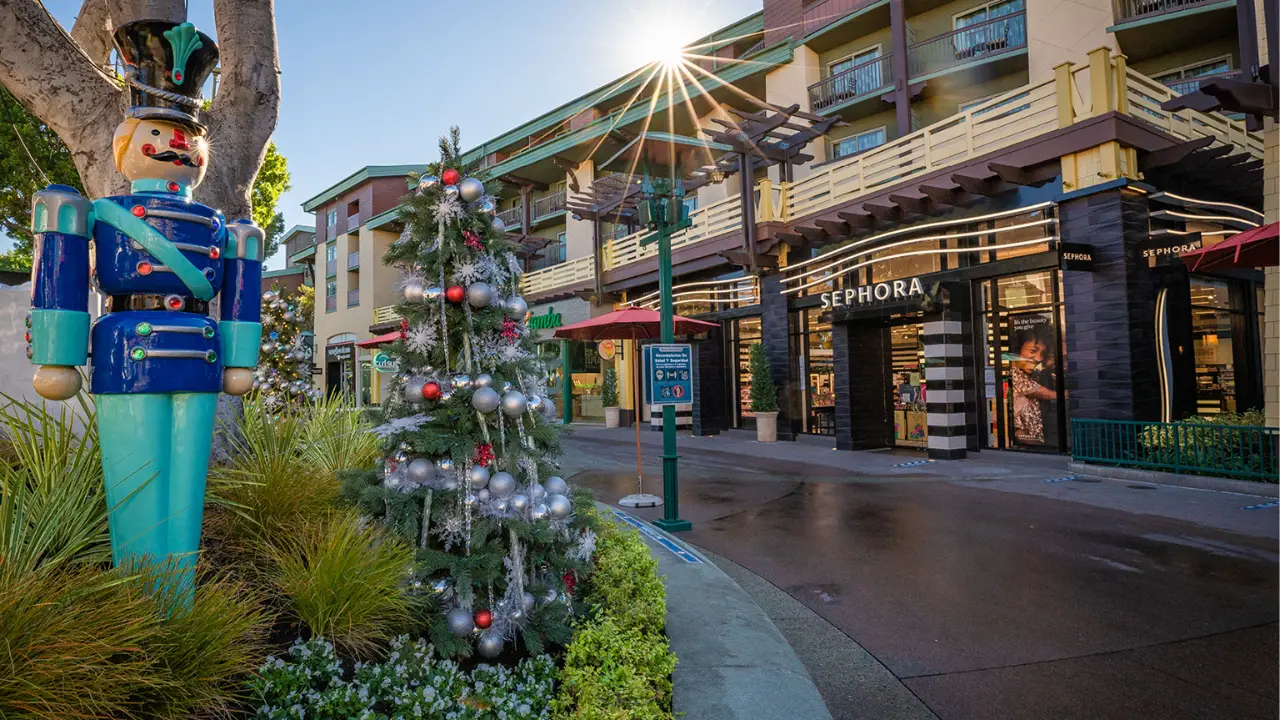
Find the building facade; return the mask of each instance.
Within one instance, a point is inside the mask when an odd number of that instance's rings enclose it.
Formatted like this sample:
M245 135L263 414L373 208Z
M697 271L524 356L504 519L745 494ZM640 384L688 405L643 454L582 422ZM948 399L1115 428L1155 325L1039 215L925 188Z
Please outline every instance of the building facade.
M1259 65L1255 15L1230 1L958 0L765 0L763 10L692 44L679 90L663 94L641 72L598 89L475 147L466 155L503 183L501 218L527 251L523 292L536 312L571 298L589 299L592 315L625 305L657 306L657 254L634 214L635 169L614 161L657 126L692 144L716 130L784 108L793 118L771 139L837 119L796 158L725 166L708 144L706 165L682 169L697 190L686 197L693 225L673 238L676 312L719 323L720 329L697 339L699 388L686 414L698 434L751 426L747 356L752 343L762 343L781 394L780 438L823 434L838 448L915 447L948 459L986 448L1057 452L1069 449L1071 418L1167 420L1264 406L1263 328L1268 320L1261 272L1190 274L1177 255L1262 223L1264 138L1238 118L1192 110L1166 111L1160 104L1215 77L1255 74ZM617 369L624 417L634 418L630 343L621 343L612 358L588 366ZM572 373L576 395L598 386L588 373Z
M424 171L425 165L365 166L303 203L303 209L316 215L314 248L301 248L290 254L290 262L312 260L315 275L316 301L314 326L316 363L321 373L315 376L317 387L332 395L342 395L359 406L379 403L384 384L381 371L374 367L375 348L361 344L373 338L371 326L384 321L388 312L398 300L398 271L381 263L383 256L402 230L397 220L398 206L408 192L411 175Z

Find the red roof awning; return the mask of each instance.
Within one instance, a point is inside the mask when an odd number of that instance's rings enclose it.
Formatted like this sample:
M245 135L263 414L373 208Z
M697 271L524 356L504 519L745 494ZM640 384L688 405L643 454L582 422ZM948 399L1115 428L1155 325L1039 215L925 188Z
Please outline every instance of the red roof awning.
M1192 271L1216 268L1260 268L1280 265L1280 223L1273 223L1245 231L1232 236L1213 246L1202 248L1184 253L1181 257Z
M659 337L661 316L658 311L641 308L629 307L560 328L554 332L554 337L583 341L596 341L604 339L655 339ZM718 324L695 320L676 315L673 318L674 335L691 335L717 328Z
M354 343L358 347L375 347L392 343L405 337L403 332L397 330L392 332L376 336L370 339Z

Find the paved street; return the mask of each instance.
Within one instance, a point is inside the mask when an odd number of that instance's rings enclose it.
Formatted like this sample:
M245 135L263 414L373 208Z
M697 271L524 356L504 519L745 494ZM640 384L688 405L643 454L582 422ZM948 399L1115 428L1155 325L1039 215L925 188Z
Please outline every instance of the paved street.
M957 471L954 463L895 468L913 456L836 453L815 444L768 448L748 442L681 438L681 515L695 524L682 538L765 579L813 612L813 623L847 635L797 649L837 718L894 717L891 710L868 711L852 681L823 671L838 640L863 649L943 720L1008 718L1274 718L1277 699L1277 510L1241 510L1258 498L1113 481L1047 481L1064 474L1065 459L983 454ZM634 449L625 433L584 430L567 440L566 471L608 503L635 490ZM661 494L656 433L644 432L646 489ZM874 475L858 475L837 466L857 462ZM637 510L642 517L660 517L660 510Z

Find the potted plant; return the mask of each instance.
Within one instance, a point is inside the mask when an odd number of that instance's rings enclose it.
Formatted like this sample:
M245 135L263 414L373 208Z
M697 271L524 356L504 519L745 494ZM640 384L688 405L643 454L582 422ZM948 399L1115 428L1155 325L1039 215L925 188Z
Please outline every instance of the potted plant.
M617 428L620 424L620 412L617 388L617 379L616 370L611 367L605 369L602 390L602 400L604 407L605 423L607 428Z
M777 438L777 418L778 412L777 391L772 379L769 363L765 357L762 344L756 343L750 347L750 364L751 386L750 391L751 409L756 418L757 440L761 442L775 442Z

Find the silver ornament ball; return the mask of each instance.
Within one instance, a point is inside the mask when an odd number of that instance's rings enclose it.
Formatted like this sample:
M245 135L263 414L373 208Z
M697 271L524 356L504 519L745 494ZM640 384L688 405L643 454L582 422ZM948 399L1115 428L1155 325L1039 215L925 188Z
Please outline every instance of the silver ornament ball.
M529 486L528 494L530 495L532 501L536 503L541 502L545 499L548 493L547 492L543 485L535 482Z
M540 503L533 506L531 510L531 516L534 521L545 519L549 515L549 510L547 505Z
M423 296L425 300L432 301L436 300L443 295L443 291L440 287L433 286L425 288Z
M489 628L482 632L477 643L477 651L479 655L485 658L490 659L496 658L501 654L503 647L503 640L502 635L493 628Z
M536 600L532 593L524 592L521 597L523 608L526 612L532 611L535 605Z
M402 451L397 451L391 458L397 463L403 463L408 461L408 456L406 452Z
M470 285L467 290L468 301L473 308L482 309L486 307L492 302L493 296L493 289L486 283L478 282Z
M444 186L444 192L446 196L451 197L457 197L459 194L459 190L456 185Z
M437 461L437 467L441 473L453 473L455 466L451 458L446 457Z
M499 394L492 388L485 387L476 390L471 399L472 404L474 409L484 414L491 413L497 409L501 400Z
M528 395L528 406L530 410L539 411L543 404L543 397L536 395Z
M479 202L476 209L483 214L494 216L496 217L497 208L493 199L486 197Z
M433 188L439 185L440 181L438 177L433 175L422 175L418 181L418 191L424 191Z
M424 485L430 481L435 474L435 467L432 462L424 458L417 458L410 462L408 466L408 478L419 485Z
M512 296L505 301L506 313L509 317L520 319L524 318L528 311L528 306L526 301L520 296Z
M500 471L491 476L488 483L488 487L493 494L499 497L505 497L514 491L516 486L516 479L509 473Z
M498 513L502 513L504 514L508 512L510 508L510 504L508 498L500 498L495 503L495 509Z
M512 383L508 381L503 381L501 388L501 393L507 393L514 389L514 387Z
M506 232L506 226L503 220L499 217L495 215L492 219L490 225L493 231L500 234Z
M550 494L547 498L546 503L551 515L557 519L563 519L569 516L572 510L569 498L561 494Z
M466 389L472 386L472 380L469 375L463 374L452 376L451 382L453 389Z
M457 476L453 474L447 474L441 479L440 486L443 490L450 491L454 491L460 489L460 482Z
M423 401L422 391L426 380L422 378L411 378L406 381L405 390L405 396L407 401L412 404L417 404Z
M296 319L296 314L292 311L286 311L282 316L284 321L288 323L293 323Z
M473 386L478 388L485 387L491 387L493 383L493 377L487 373L481 373L476 376L472 382Z
M528 508L530 503L528 496L522 493L519 493L511 497L511 501L512 509L518 512L523 512Z
M471 488L476 489L484 488L490 482L490 471L485 467L477 465L469 468L467 472L467 478L468 484Z
M464 500L465 504L469 507L475 507L479 503L479 499L477 495L473 493L469 492L465 494Z
M402 289L404 299L409 302L423 302L425 299L425 287L420 281L412 280L405 283Z
M455 635L461 637L472 633L475 628L472 612L462 607L456 607L449 610L446 614L446 621L451 632Z
M512 390L502 396L502 406L504 414L513 418L519 417L526 411L528 406L526 397L520 392L516 390Z
M489 502L491 498L491 492L486 488L482 488L476 492L480 502Z
M274 291L268 290L262 293L262 299L269 303L273 302L276 299L277 295Z
M462 180L459 186L459 192L462 199L468 203L477 201L484 195L484 186L482 182L475 178L469 177Z
M545 488L549 494L567 495L569 491L568 485L564 479L558 476L550 476L545 483Z

